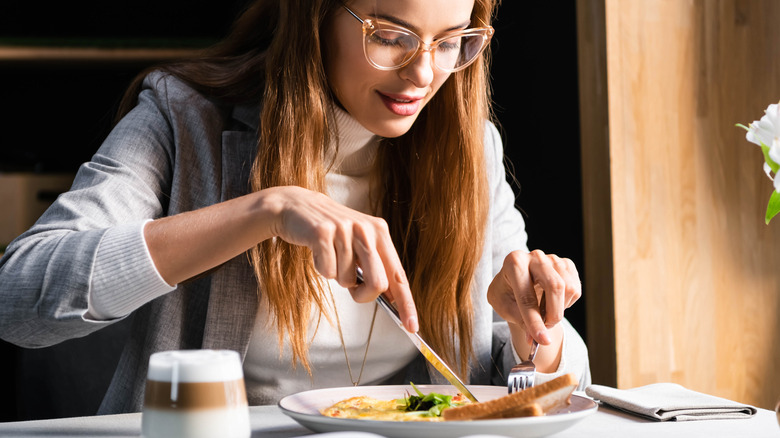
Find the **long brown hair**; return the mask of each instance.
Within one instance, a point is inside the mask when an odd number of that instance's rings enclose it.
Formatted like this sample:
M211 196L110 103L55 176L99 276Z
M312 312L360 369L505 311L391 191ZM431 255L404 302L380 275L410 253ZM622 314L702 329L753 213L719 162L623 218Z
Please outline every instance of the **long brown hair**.
M391 234L408 276L418 310L421 334L448 362L457 364L465 377L472 354L473 310L471 290L475 269L481 255L488 212L488 192L483 149L485 121L491 118L488 76L488 52L465 70L452 74L421 113L410 131L398 138L382 140L374 172L379 194L377 209L389 224ZM209 97L232 103L262 102L257 156L252 169L251 184L253 191L281 185L295 185L324 192L327 163L322 162L331 137L328 112L331 97L323 65L320 30L342 2L338 0L256 0L237 21L230 35L199 59L167 65L163 69L175 75ZM300 362L309 370L307 325L313 308L327 315L321 285L308 248L292 245L279 239L268 239L249 251L262 296L268 300L281 344L289 337L294 364ZM490 24L495 0L475 0L471 23ZM143 72L128 92L122 106L124 114L134 104Z

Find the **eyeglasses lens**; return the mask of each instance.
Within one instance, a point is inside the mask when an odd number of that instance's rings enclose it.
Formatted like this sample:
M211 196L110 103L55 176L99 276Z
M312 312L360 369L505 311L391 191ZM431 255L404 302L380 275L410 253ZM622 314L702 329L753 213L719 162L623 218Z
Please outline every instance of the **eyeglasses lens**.
M437 66L445 71L457 69L471 62L481 51L484 39L481 35L462 35L440 41L437 47L434 57Z
M402 64L409 60L416 52L419 44L418 40L413 36L396 30L378 29L367 35L366 40L366 53L372 62L381 67L391 68Z

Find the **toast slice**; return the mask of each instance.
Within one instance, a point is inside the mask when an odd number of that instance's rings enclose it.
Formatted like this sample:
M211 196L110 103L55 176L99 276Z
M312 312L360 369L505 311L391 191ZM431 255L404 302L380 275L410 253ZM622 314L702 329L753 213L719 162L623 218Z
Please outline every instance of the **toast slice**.
M522 417L541 416L545 414L542 408L538 403L529 403L531 404L522 405L514 408L501 411L494 414L483 417L479 417L480 420L487 419L494 419L513 418Z
M505 418L525 416L535 416L542 415L561 405L570 403L572 393L578 384L577 379L570 373L533 387L489 401L463 405L442 410L442 416L445 421L459 421L496 418Z

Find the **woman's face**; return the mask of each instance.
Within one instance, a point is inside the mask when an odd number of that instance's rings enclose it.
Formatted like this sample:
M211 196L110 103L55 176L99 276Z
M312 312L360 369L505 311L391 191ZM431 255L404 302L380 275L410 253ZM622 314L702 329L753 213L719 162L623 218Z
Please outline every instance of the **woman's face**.
M340 6L324 31L325 57L325 66L330 86L336 98L343 108L367 129L378 135L389 138L398 137L408 131L422 110L450 75L438 69L431 63L431 53L423 52L410 64L398 70L385 71L374 68L366 59L363 50L362 24ZM355 0L347 3L348 7L363 19L379 19L403 26L414 32L429 44L435 39L446 32L469 27L474 0Z

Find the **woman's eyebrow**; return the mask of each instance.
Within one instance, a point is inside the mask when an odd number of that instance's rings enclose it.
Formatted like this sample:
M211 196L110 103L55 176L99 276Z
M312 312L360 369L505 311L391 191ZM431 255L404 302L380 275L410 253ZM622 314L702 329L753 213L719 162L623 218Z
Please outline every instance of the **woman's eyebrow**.
M420 31L417 27L410 23L397 17L391 15L374 13L376 14L373 14L376 19L379 19L393 23L415 31ZM470 24L472 20L468 20L463 23L449 28L444 30L444 32L448 32L467 28Z

